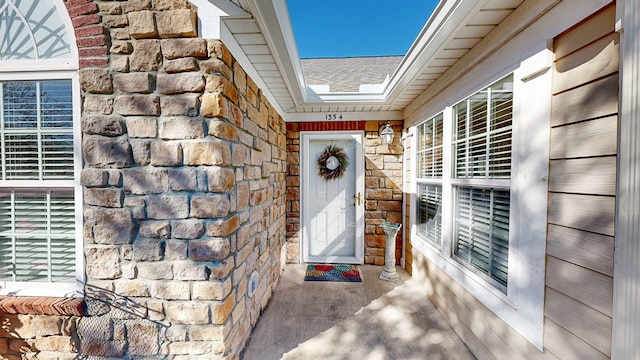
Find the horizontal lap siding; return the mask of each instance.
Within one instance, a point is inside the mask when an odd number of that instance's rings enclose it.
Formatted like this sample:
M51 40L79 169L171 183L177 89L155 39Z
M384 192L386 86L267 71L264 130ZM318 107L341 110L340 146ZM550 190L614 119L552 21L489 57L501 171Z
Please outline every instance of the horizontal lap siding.
M425 272L417 276L428 276L432 285L430 291L429 298L440 311L463 341L473 352L477 359L517 360L533 360L556 359L552 354L540 352L536 349L523 337L516 332L507 324L495 316L495 314L448 275L434 264L425 260L423 256L417 255L414 260L416 271Z
M611 6L574 28L554 39L555 62L554 66L550 155L549 201L545 305L545 348L560 358L582 358L597 359L608 358L611 353L613 286L613 265L617 138L619 35L614 31L615 7Z

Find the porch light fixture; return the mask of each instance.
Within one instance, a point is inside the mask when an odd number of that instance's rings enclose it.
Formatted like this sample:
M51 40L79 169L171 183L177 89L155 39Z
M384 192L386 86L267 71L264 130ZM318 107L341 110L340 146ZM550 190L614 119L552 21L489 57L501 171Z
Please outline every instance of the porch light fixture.
M394 138L394 131L391 127L389 122L388 120L385 126L382 130L381 129L380 136L384 144L388 145L392 143Z

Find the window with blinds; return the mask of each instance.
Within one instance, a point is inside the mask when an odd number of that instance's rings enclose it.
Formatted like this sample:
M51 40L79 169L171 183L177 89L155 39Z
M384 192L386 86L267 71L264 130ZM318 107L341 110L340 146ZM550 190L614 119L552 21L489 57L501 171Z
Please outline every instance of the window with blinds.
M438 185L422 184L418 184L418 195L419 197L417 210L418 214L417 218L418 224L418 233L423 236L433 244L437 246L440 246L442 242L442 216L441 212L442 194L442 186Z
M442 196L442 187L441 183L443 174L443 133L444 125L442 112L418 126L417 133L418 145L417 149L418 169L418 203L417 210L418 234L421 235L434 245L439 247L442 242L442 216L441 212Z
M416 236L445 258L450 258L481 277L506 294L508 282L509 262L509 229L512 152L513 96L513 75L509 75L452 106L416 127Z
M75 278L75 215L73 190L51 190L29 189L11 190L1 189L0 194L0 280L11 281L72 282Z
M422 178L441 179L443 171L443 114L441 113L419 125L417 130L418 144L417 156L418 160L418 178Z
M55 80L51 81L28 81L0 82L0 90L2 102L2 109L0 127L2 155L0 173L0 180L70 180L74 178L73 118L70 80Z
M452 181L455 188L454 255L462 262L490 278L502 291L506 292L508 269L510 193L509 182L511 174L511 158L513 103L513 76L510 75L459 103L453 106L453 119L454 127L452 143L452 154L453 158ZM475 180L472 187L458 185L456 179ZM496 183L495 179L502 180Z
M461 261L479 270L497 282L502 289L506 291L508 268L509 231L509 219L510 197L509 191L503 191L465 187L459 187L457 191L457 199L455 219L456 242L454 252Z
M455 122L453 145L454 167L453 172L454 178L509 178L511 173L511 143L513 103L512 76L508 76L484 90L453 106L454 124Z
M18 81L0 82L0 150L0 281L29 282L73 283L75 278L76 253L74 183L74 153L72 87L71 80L44 80L40 81Z

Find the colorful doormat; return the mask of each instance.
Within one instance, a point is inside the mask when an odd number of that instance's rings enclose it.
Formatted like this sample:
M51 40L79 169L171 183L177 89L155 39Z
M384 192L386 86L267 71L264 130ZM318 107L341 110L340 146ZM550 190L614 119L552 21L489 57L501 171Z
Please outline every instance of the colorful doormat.
M362 282L357 266L353 265L341 265L319 264L312 264L307 266L307 268L304 280L307 281L325 281L348 282Z

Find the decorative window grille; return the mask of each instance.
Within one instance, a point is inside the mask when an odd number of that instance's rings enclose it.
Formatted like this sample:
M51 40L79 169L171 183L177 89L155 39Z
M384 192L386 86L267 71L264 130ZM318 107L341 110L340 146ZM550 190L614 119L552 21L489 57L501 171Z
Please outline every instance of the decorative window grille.
M54 2L50 0L0 0L0 34L4 34L0 38L0 61L15 60L24 60L70 58L70 47L65 26Z

